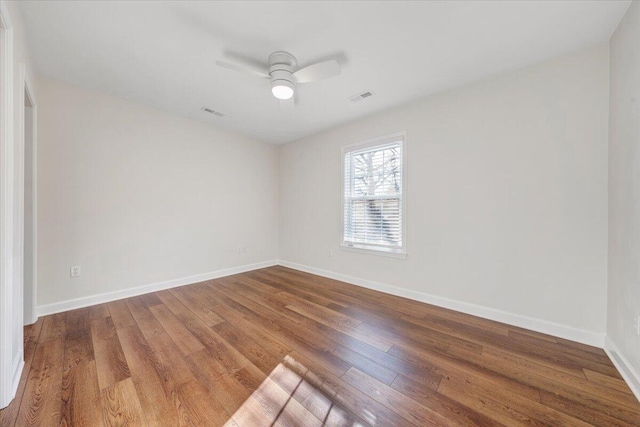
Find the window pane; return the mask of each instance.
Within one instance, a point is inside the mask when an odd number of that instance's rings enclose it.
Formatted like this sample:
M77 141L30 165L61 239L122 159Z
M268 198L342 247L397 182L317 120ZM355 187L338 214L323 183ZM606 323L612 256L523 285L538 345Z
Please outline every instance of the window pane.
M353 169L353 196L393 195L401 192L401 156L399 144L395 146L377 151L369 151L362 153L352 153Z
M353 200L348 203L348 208L351 212L351 221L350 226L347 230L346 240L356 243L378 244L380 245L400 247L402 245L401 216L401 204L400 199L387 199L381 200L371 199L369 200Z

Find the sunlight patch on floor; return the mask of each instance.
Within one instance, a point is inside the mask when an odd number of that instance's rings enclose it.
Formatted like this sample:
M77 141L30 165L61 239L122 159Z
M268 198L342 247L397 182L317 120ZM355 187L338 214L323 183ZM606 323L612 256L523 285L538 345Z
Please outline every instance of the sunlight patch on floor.
M346 409L340 392L291 356L285 356L284 361L278 364L256 390L251 394L226 423L225 427L264 426L339 426L360 427L373 426L377 423L375 415L365 409L356 414Z

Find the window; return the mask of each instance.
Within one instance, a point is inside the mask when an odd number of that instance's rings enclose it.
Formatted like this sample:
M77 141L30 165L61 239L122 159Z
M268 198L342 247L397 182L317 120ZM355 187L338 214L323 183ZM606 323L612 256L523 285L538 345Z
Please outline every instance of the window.
M387 254L405 254L404 188L406 183L405 174L405 132L347 147L343 151L343 237L342 246L349 249L357 249Z

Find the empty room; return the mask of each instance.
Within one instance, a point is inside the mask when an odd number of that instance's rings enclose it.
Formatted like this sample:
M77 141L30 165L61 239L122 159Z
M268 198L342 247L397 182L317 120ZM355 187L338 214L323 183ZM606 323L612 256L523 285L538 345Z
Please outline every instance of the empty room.
M0 427L96 426L361 427L396 426L640 426L640 0L296 1L0 0Z

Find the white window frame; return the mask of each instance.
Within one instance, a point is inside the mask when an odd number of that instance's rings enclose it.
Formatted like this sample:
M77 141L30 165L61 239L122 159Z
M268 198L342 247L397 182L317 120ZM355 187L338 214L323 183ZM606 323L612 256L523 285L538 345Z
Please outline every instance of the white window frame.
M408 140L406 131L400 131L343 146L341 150L341 157L340 161L341 173L341 225L340 246L341 250L396 258L406 259L407 255L407 168L407 150ZM347 245L344 240L345 232L345 156L347 152L377 146L382 146L386 144L399 141L397 140L402 139L402 186L401 195L402 247L398 249L383 248L385 247L376 248L372 245Z

